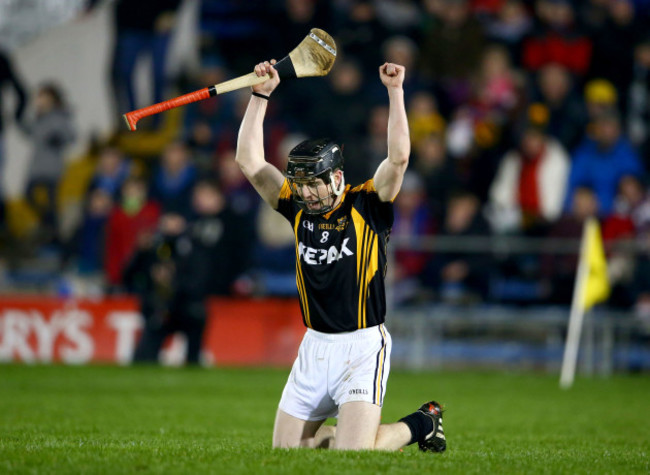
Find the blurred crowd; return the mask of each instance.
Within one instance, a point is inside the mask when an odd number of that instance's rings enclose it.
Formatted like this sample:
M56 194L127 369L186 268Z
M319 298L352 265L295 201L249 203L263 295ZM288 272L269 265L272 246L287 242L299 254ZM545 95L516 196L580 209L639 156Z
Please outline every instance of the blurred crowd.
M490 244L502 237L579 240L586 218L599 218L609 257L613 291L608 305L650 313L650 195L647 181L650 164L650 1L638 0L201 0L197 27L200 67L171 78L166 73L167 55L181 0L113 1L115 36L110 80L119 113L140 107L133 81L137 62L149 54L154 102L246 74L261 60L284 57L316 26L333 35L339 49L336 64L327 77L284 81L270 100L265 132L267 159L283 170L289 149L303 139L330 136L344 147L346 182L356 185L370 178L386 153L388 102L376 70L385 60L406 66L405 95L413 145L409 168L396 203L393 236L398 244L391 273L396 304L436 301L463 302L570 303L577 256L541 244L535 252L491 251ZM62 271L95 283L101 293L131 292L142 296L151 313L160 305L181 305L183 312L201 311L190 305L208 295L295 295L293 235L281 216L262 204L234 162L238 128L251 92L236 91L140 121L136 133L118 130L107 140L96 140L84 156L65 167L63 157L75 137L72 113L66 106L64 84L45 84L37 91L26 91L12 72L10 57L0 57L0 84L12 84L17 97L15 114L34 149L24 202L34 217L34 226L3 241L3 253L28 253L46 247L57 250ZM458 245L451 250L432 250L419 245L445 236ZM35 115L24 117L25 102L33 102Z

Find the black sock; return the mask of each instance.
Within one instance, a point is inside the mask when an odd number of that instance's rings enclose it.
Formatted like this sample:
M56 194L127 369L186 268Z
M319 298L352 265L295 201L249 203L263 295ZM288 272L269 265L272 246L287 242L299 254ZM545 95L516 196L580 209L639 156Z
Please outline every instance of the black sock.
M411 440L407 445L423 440L425 436L432 432L434 430L433 421L430 417L421 412L417 411L399 420L399 422L404 422L409 428L411 432Z

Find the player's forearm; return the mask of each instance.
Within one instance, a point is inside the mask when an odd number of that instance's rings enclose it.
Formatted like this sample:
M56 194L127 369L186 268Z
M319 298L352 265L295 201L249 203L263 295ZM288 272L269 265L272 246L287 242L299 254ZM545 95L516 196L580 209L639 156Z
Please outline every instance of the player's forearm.
M389 104L388 135L388 158L391 164L397 166L407 168L410 152L410 137L407 117L405 109L403 88L388 88Z
M236 160L246 177L253 177L257 171L266 165L264 151L263 128L263 122L268 102L267 100L254 96L252 96L241 124L238 138L236 154Z

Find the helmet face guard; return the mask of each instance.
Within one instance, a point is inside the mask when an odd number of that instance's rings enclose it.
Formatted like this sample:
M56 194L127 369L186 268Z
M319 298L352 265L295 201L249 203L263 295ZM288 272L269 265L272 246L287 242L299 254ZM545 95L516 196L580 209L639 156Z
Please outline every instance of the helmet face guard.
M343 175L337 186L335 176L336 170L343 170L343 158L339 146L327 138L302 142L290 152L286 175L296 202L303 211L308 214L321 214L330 211L333 207L337 197L341 195L345 187Z

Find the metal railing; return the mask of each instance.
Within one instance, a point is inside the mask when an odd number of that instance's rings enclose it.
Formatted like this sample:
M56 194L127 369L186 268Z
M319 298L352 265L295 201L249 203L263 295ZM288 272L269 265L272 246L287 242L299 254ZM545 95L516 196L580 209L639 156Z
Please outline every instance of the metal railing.
M532 308L524 309L505 306L480 306L458 307L434 304L420 307L395 309L388 315L387 324L394 340L393 361L396 365L412 369L447 369L461 367L485 367L505 369L535 369L559 374L562 358L569 312L568 308ZM585 321L582 336L579 368L582 374L608 376L615 371L650 370L650 324L632 317L629 313L600 310L592 313Z
M391 237L390 247L393 251L403 249L427 252L451 252L500 254L504 252L515 254L578 254L580 246L580 239L514 236L506 235L476 236L440 236L411 237L407 238L399 236ZM618 250L623 250L631 252L649 252L648 244L632 239L616 240L612 247Z
M453 305L432 301L406 307L394 305L391 296L394 281L389 271L387 288L389 307L387 322L395 342L393 358L396 365L414 369L468 367L486 367L536 369L559 373L563 353L570 307L546 305L540 302L525 306L479 302L463 305ZM638 369L650 370L650 323L635 316L634 311L615 311L599 307L585 321L582 336L579 370L584 374L608 376L613 372ZM580 239L563 239L508 236L482 236L462 237L434 236L408 239L397 237L391 239L389 260L394 261L395 252L399 250L430 252L434 254L455 253L471 255L484 254L495 258L495 262L503 258L530 255L540 258L546 255L577 255L580 247ZM636 255L650 252L647 244L634 240L622 240L611 245L607 249L628 254L633 262Z

